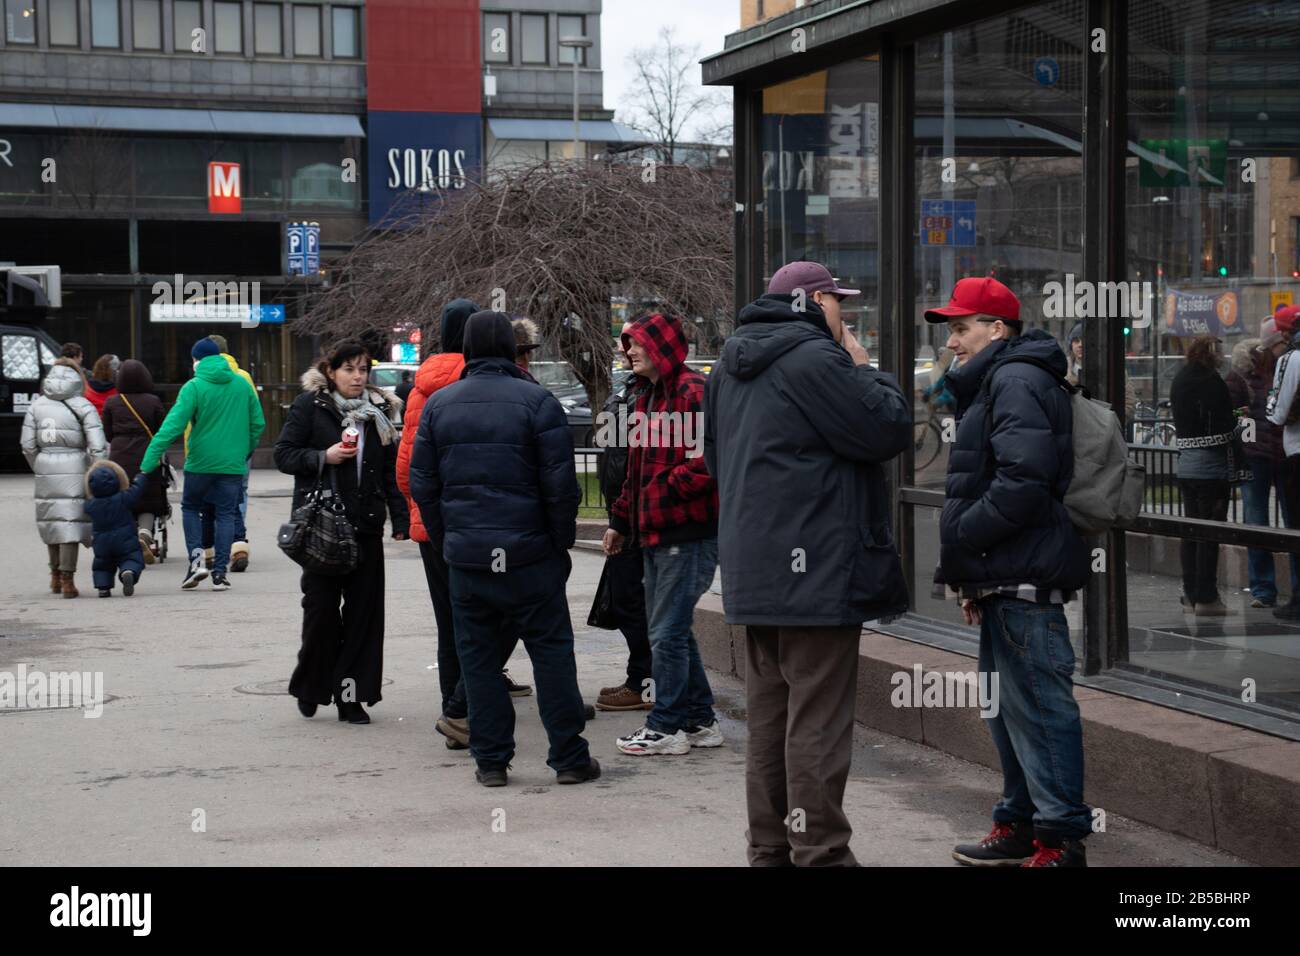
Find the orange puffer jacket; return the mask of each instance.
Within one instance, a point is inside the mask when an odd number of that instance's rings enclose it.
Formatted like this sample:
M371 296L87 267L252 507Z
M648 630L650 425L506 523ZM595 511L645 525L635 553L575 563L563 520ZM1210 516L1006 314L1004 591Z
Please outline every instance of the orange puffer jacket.
M411 498L409 479L411 455L422 411L429 397L438 390L459 380L465 365L464 355L460 353L440 353L428 357L417 371L412 389L407 400L396 466L397 483L411 510L410 538L418 542L428 542L429 538L420 516L419 510Z

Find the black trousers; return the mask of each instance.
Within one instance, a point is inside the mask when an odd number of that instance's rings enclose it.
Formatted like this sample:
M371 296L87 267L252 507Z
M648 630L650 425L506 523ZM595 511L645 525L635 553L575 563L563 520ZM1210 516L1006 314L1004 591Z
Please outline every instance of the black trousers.
M648 632L644 586L644 565L641 549L631 549L607 558L612 590L614 616L628 646L627 686L640 694L648 685L642 683L652 677L652 655Z
M1217 573L1220 545L1216 542L1193 539L1182 539L1180 547L1184 592L1189 602L1210 604L1220 599L1217 584ZM1227 480L1184 479L1179 481L1185 517L1224 521L1227 517L1230 489Z
M457 689L461 682L461 668L455 641L455 634L449 587L449 569L435 545L429 542L418 542L435 619L438 637L437 654L442 711L445 716L463 719L466 715L463 691L460 695L460 702L456 703Z
M358 535L359 559L357 568L347 576L327 576L304 571L301 578L303 617L302 642L297 665L289 684L290 695L321 705L348 699L371 706L381 700L385 583L381 535ZM343 696L350 680L353 692Z
M458 647L468 694L471 753L481 769L505 768L514 755L515 712L500 672L503 633L519 634L532 663L539 711L549 741L548 766L557 771L588 766L589 746L581 734L585 724L584 709L577 682L573 637L565 589L571 565L567 552L501 573L452 568L450 578Z

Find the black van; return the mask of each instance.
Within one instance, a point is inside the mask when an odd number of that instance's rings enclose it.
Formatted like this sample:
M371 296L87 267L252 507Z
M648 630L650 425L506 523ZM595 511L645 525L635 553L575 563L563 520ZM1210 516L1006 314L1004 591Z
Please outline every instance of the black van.
M21 425L31 402L39 395L42 380L59 355L61 346L45 331L36 325L48 314L45 297L38 285L31 279L0 269L0 344L0 469L7 471L26 471L27 467L20 448Z

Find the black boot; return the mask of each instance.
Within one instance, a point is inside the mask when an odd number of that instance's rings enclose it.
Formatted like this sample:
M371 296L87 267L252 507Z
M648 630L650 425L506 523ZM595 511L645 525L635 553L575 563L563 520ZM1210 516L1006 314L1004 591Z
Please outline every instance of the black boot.
M370 718L360 703L352 702L337 702L338 720L360 725L370 723Z
M297 706L299 711L304 717L309 718L313 717L317 710L318 705L314 702L299 698L297 701Z
M1081 839L1063 838L1055 841L1058 846L1048 846L1038 840L1034 840L1035 852L1032 858L1020 865L1024 867L1087 867L1086 850Z
M991 832L978 843L955 846L952 854L954 859L965 865L990 867L1003 866L1018 866L1035 854L1032 822L1022 821L1011 824L995 823Z

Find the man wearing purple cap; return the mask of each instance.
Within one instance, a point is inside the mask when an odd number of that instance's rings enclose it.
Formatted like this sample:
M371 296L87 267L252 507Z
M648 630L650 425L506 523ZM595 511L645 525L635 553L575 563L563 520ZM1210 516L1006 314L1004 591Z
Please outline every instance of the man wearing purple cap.
M864 621L905 612L910 601L890 528L884 465L912 441L911 407L893 378L870 367L867 353L841 321L840 300L858 291L841 287L823 265L801 261L784 266L772 277L768 293L741 310L736 328L706 384L704 457L719 489L718 549L726 621L746 628L748 860L752 866L852 866L851 827L841 805L852 749L860 632Z

